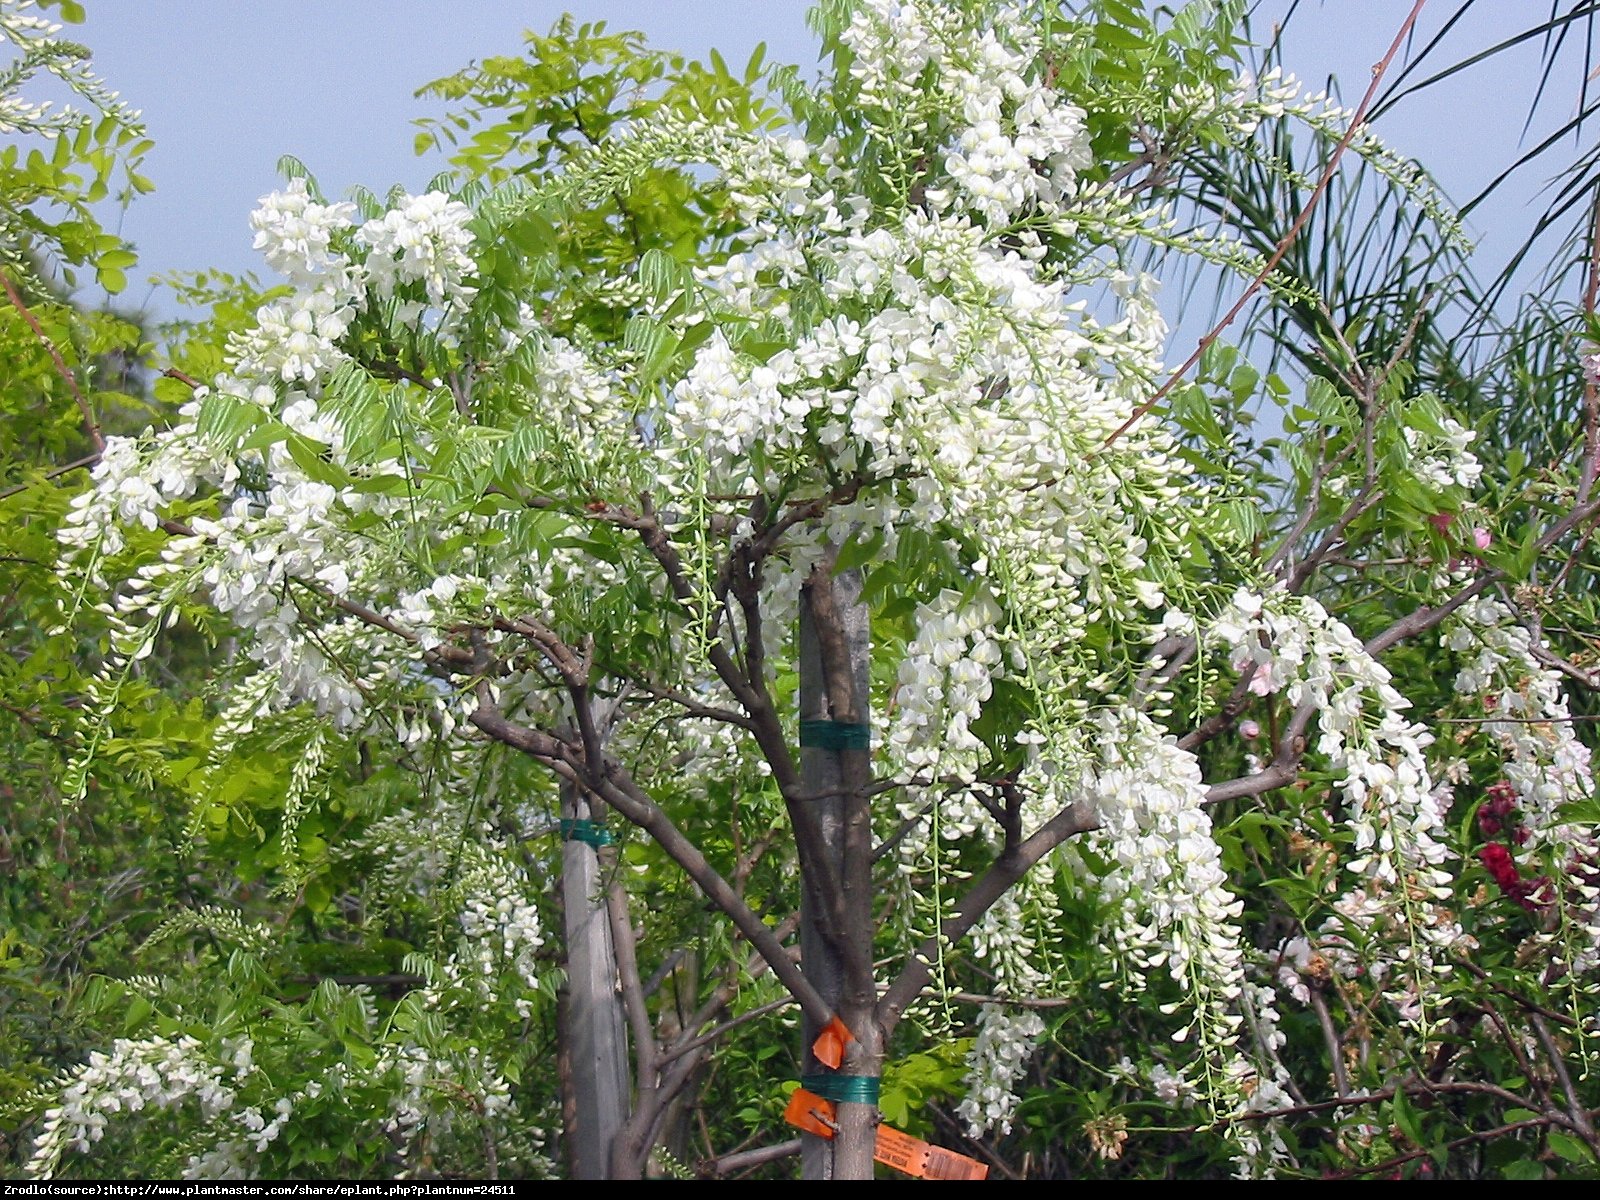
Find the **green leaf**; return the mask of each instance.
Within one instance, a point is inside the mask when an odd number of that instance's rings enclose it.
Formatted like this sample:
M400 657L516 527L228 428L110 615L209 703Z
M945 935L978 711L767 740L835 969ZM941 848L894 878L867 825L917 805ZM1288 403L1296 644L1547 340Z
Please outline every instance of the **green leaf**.
M1588 1164L1595 1161L1587 1146L1579 1139L1567 1133L1553 1130L1547 1134L1547 1140L1552 1150L1569 1163Z
M639 373L641 385L647 387L654 383L670 366L679 348L679 339L664 326L643 317L633 317L628 321L624 334L624 344L627 349L639 355L641 362Z
M885 531L883 527L878 527L870 538L862 540L859 528L852 531L846 541L840 548L836 558L835 573L851 570L862 566L874 560L881 551L885 540Z
M639 278L647 299L654 308L663 308L679 294L688 291L692 284L692 278L686 268L666 252L656 249L650 249L641 257L638 270Z
M154 1008L150 1001L141 995L130 993L126 1010L123 1017L123 1029L125 1033L131 1033L139 1029L154 1012Z
M342 488L348 481L345 472L327 457L324 448L301 435L290 433L284 440L284 444L293 461L314 481Z
M1414 1147L1425 1145L1417 1114L1406 1098L1403 1092L1397 1090L1392 1107L1396 1125Z

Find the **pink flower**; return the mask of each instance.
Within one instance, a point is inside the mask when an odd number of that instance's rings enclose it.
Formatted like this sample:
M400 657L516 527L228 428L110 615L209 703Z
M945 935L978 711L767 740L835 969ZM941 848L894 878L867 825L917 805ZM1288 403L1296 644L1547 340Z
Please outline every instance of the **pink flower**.
M1252 740L1260 736L1260 726L1256 721L1247 719L1241 722L1239 726L1239 730L1242 736L1248 740Z
M1514 785L1505 780L1501 780L1489 786L1486 790L1487 801L1492 807L1496 815L1504 816L1510 813L1515 804L1517 797L1517 792Z
M1249 692L1259 696L1267 696L1274 690L1271 677L1271 671L1268 665L1263 664L1257 666L1248 686Z
M1477 525L1473 530L1473 540L1477 549L1484 550L1488 548L1492 542L1492 537L1489 531L1485 528Z
M1428 520L1441 535L1447 533L1454 518L1455 514L1446 512L1439 512L1429 515Z

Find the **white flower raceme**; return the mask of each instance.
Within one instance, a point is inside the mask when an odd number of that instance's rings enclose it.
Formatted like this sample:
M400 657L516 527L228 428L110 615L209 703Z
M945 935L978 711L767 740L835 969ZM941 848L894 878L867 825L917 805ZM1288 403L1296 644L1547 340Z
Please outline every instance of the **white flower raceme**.
M975 1136L996 1127L1002 1135L1010 1132L1012 1118L1018 1105L1017 1085L1033 1052L1037 1040L1044 1031L1044 1022L1036 1013L1026 1010L1014 1011L1001 1004L983 1004L979 1017L979 1034L968 1056L969 1077L967 1094L956 1109Z
M354 301L327 286L299 292L288 300L267 303L258 310L256 327L235 340L233 348L241 374L262 376L311 385L347 359L336 343L344 337L355 314Z
M1251 679L1251 690L1264 696L1282 691L1292 705L1313 704L1318 714L1318 748L1343 775L1342 786L1351 803L1349 820L1358 853L1349 870L1393 887L1403 880L1434 893L1448 885L1451 875L1442 867L1448 857L1443 841L1443 814L1423 752L1433 739L1423 726L1404 718L1410 703L1394 688L1389 671L1368 654L1354 634L1313 599L1272 593L1264 598L1242 590L1212 626L1211 633L1231 647L1232 665Z
M1194 1001L1192 1021L1173 1038L1180 1041L1193 1037L1212 1054L1233 1045L1241 1019L1236 1008L1244 983L1239 917L1243 904L1230 893L1205 804L1205 789L1197 761L1141 713L1108 711L1102 716L1100 749L1104 760L1093 781L1095 803L1103 824L1103 837L1118 867L1101 884L1107 900L1120 911L1111 936L1135 986L1141 985L1144 971L1163 965Z
M194 1096L205 1119L213 1119L233 1108L236 1094L222 1065L209 1059L197 1039L155 1037L137 1040L117 1039L108 1053L93 1052L85 1063L69 1072L56 1105L47 1112L25 1170L31 1178L52 1178L65 1149L86 1152L104 1136L109 1120L120 1112L137 1113L146 1108L171 1109Z
M1393 685L1389 671L1369 655L1355 635L1314 600L1275 592L1260 596L1241 590L1210 630L1232 649L1233 667L1251 676L1252 690L1264 695L1282 691L1292 705L1314 705L1318 724L1317 748L1338 774L1354 854L1345 864L1356 884L1333 905L1335 913L1305 949L1338 962L1344 947L1357 940L1369 947L1363 968L1381 978L1398 964L1406 964L1389 998L1402 1007L1411 983L1426 971L1448 972L1448 951L1466 944L1459 922L1442 903L1452 897L1444 817L1451 790L1436 786L1424 753L1434 740L1424 726L1405 717L1409 703ZM1303 992L1291 970L1284 976L1295 995ZM1299 956L1292 942L1279 951L1287 961Z
M384 215L361 225L356 238L371 249L365 265L373 290L380 296L392 295L397 286L417 281L423 284L429 304L436 308L462 307L476 291L466 281L475 269L470 253L472 234L467 227L472 217L470 209L441 192L432 191L419 196L407 195Z
M476 1046L457 1055L441 1056L416 1043L383 1052L373 1073L394 1080L395 1088L384 1130L399 1141L402 1159L421 1146L450 1134L461 1115L451 1096L472 1096L475 1121L495 1127L510 1109L510 1086ZM414 1168L408 1168L400 1177L405 1178Z
M89 68L90 54L79 44L59 38L64 26L46 16L35 0L0 0L0 41L16 51L0 72L0 135L65 135L68 139L81 130L86 137L103 120L112 124L102 127L96 141L103 142L110 129L119 126L126 133L144 137L140 114L121 101ZM20 94L21 88L46 73L58 90L64 89L86 106L49 100L28 100ZM0 233L9 245L13 231L6 229Z
M467 833L440 820L405 811L375 823L363 847L387 863L383 873L395 886L404 881L418 894L447 900L457 907L456 922L462 934L440 966L440 977L423 989L423 1000L430 1008L447 1009L464 1002L478 1002L493 997L510 998L525 1014L531 996L539 990L537 951L545 942L533 884L501 840L486 827L472 827Z
M1230 1133L1238 1148L1235 1158L1235 1179L1274 1179L1278 1165L1292 1163L1293 1159L1280 1131L1280 1123L1276 1120L1240 1120ZM1236 1082L1250 1094L1244 1112L1269 1112L1291 1106L1294 1098L1280 1081L1272 1079L1241 1079Z
M1003 655L996 627L1002 612L990 597L967 598L946 589L931 603L920 606L916 615L916 633L900 662L889 744L900 763L913 772L953 773L971 778L981 744L971 730L991 692L993 680L1004 674Z
M1563 914L1556 931L1537 934L1553 951L1556 960L1580 975L1600 966L1600 900L1593 887L1600 863L1600 844L1591 828L1570 819L1566 807L1596 794L1590 751L1577 737L1559 671L1541 662L1535 650L1545 649L1504 603L1489 596L1479 596L1461 607L1441 634L1441 643L1466 659L1454 682L1458 693L1480 697L1484 712L1483 732L1498 744L1503 756L1503 779L1515 790L1520 826L1528 832L1527 854L1543 852L1560 875L1545 895Z
M1404 429L1406 441L1414 456L1412 468L1417 477L1435 489L1452 487L1471 488L1476 486L1482 474L1482 465L1468 448L1477 435L1448 416L1440 421L1444 432L1434 436L1407 424Z
M966 1095L957 1109L975 1134L997 1126L1007 1133L1020 1096L1017 1085L1045 1027L1037 1013L1024 1009L1013 1011L1003 1002L982 1004L978 1019L979 1033L967 1057ZM972 953L992 979L995 995L1006 998L1035 996L1047 977L1040 947L1030 924L1057 911L1052 897L1053 872L1047 869L1007 895L988 912L972 934Z
M1462 694L1484 696L1486 712L1483 731L1498 740L1506 751L1505 776L1516 788L1524 822L1536 838L1561 842L1576 831L1563 825L1560 808L1594 794L1594 781L1589 750L1577 739L1559 673L1537 661L1533 637L1502 602L1482 595L1463 606L1441 636L1442 645L1466 656L1466 664L1457 675L1454 688Z
M223 1140L202 1154L191 1156L184 1165L183 1178L198 1180L246 1180L252 1178L252 1164L247 1146L241 1140Z
M268 266L284 275L297 287L314 288L320 279L331 276L339 279L350 266L344 255L332 247L335 236L352 225L356 207L348 202L325 205L311 200L305 179L295 178L286 190L264 196L249 220L255 232L253 248L262 254Z
M461 952L475 954L484 979L506 972L531 992L539 988L536 954L543 942L540 918L526 877L506 860L504 848L490 842L460 886L468 894L459 919L467 941Z
M787 404L779 392L780 384L797 382L798 375L779 367L741 362L719 330L698 354L688 375L676 386L672 419L682 437L692 441L705 438L708 451L727 462L742 460L758 437L780 444L798 442L804 435L804 419L811 410L803 398Z

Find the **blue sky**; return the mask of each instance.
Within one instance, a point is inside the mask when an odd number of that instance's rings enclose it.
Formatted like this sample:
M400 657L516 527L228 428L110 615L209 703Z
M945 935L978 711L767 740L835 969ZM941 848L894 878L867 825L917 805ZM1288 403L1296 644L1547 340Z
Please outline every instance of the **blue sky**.
M416 191L445 165L440 155L419 159L412 153L413 119L443 111L412 97L417 87L489 55L519 53L524 28L544 32L568 9L582 21L606 21L614 29L642 29L653 44L699 57L714 45L731 64L742 64L763 40L773 61L816 61L815 43L804 22L806 5L792 0L567 0L171 0L87 0L88 20L73 33L93 49L97 71L140 110L157 145L145 168L158 190L137 202L124 217L122 233L140 248L142 275L212 266L235 271L257 269L247 222L257 197L282 184L275 165L283 153L302 159L331 196L359 183L381 194L396 182ZM126 299L137 305L145 294L132 283Z
M146 166L158 189L129 210L121 229L142 251L134 281L155 273L213 267L236 271L256 269L246 219L258 196L278 185L276 159L287 152L305 161L331 195L359 183L381 192L395 182L416 189L443 165L438 157L420 160L412 154L413 119L439 111L412 96L418 86L487 55L518 52L522 29L546 30L561 12L646 32L653 44L699 56L715 45L732 64L743 63L758 42L767 43L769 61L816 62L802 0L382 0L87 0L88 22L72 33L93 48L98 72L144 114L156 147ZM1465 199L1515 154L1537 69L1538 48L1531 45L1395 109L1378 128L1397 149L1423 159L1453 198ZM1335 73L1352 105L1410 6L1409 0L1302 0L1285 43L1285 63L1303 79L1319 82ZM1439 64L1451 62L1519 28L1548 7L1533 0L1482 0L1435 55ZM1539 179L1534 176L1473 223L1488 260L1509 253L1538 211L1524 204ZM1560 76L1541 123L1546 126L1574 110L1580 65ZM1423 41L1455 12L1460 0L1432 0L1419 27ZM1289 6L1288 0L1261 0L1255 22L1263 34ZM138 306L149 295L136 281L124 301Z

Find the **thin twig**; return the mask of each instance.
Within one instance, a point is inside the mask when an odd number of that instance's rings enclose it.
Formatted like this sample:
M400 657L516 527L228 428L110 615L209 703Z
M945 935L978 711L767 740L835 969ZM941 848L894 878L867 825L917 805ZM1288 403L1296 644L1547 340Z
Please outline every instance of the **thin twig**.
M99 461L100 454L96 452L66 464L46 470L40 478L44 480L51 480L73 471L92 466ZM10 486L0 491L0 500L4 500L33 486L34 480Z
M1352 1168L1342 1172L1324 1175L1323 1180L1342 1180L1391 1170L1417 1158L1430 1157L1440 1151L1446 1151L1479 1142L1497 1138L1526 1129L1546 1127L1552 1123L1548 1118L1535 1118L1504 1124L1487 1130L1469 1134L1442 1144L1419 1149L1395 1156L1377 1164Z
M1594 1126L1580 1102L1580 1096L1574 1085L1563 1056L1544 1020L1536 1013L1529 1012L1528 1019L1567 1098L1568 1112L1581 1135L1593 1151L1597 1148Z
M75 374L67 364L56 345L44 331L35 316L25 303L8 273L0 269L0 281L10 301L51 356L58 374L66 383L73 396L83 418L89 442L97 454L105 449L105 440L89 403L78 384Z
M1342 1037L1334 1023L1325 999L1318 990L1312 989L1308 995L1328 1048L1336 1093L1343 1098L1351 1092L1344 1061Z
M675 1044L660 1054L659 1062L663 1065L687 1053L712 1043L731 1031L771 1013L795 1005L796 1001L791 997L786 996L757 1007L728 1020L705 1033L687 1042Z
M171 378L187 386L192 390L196 389L202 386L199 380L179 369L174 367L169 367L162 371L163 377Z
M1335 148L1309 198L1294 222L1280 240L1268 261L1217 325L1202 337L1191 355L1148 401L1137 408L1104 442L1102 447L1109 446L1159 403L1201 358L1206 350L1234 320L1279 264L1298 235L1308 221L1331 182L1342 155L1362 126L1367 111L1390 64L1412 29L1427 0L1415 0L1413 7L1401 26L1386 54L1372 69L1372 80L1343 136Z

